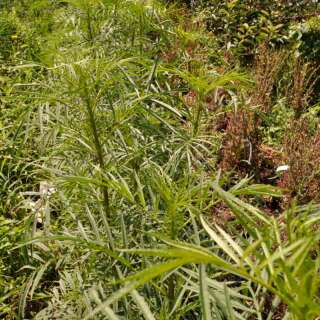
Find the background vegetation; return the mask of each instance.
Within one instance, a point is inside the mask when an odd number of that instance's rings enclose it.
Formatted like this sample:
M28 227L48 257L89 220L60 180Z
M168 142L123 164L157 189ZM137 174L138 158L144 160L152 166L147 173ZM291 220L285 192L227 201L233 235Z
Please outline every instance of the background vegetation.
M220 319L316 319L320 316L319 275L320 166L319 91L320 27L318 1L209 1L184 3L163 3L152 1L113 0L13 0L0 3L0 319Z

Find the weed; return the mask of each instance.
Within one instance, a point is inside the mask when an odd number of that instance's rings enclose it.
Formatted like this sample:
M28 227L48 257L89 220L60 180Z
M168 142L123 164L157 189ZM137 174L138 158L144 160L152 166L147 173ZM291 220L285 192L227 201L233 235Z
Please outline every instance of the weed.
M304 204L312 200L318 201L320 194L319 178L320 162L320 155L319 150L320 134L318 129L314 134L310 133L309 121L306 119L301 119L293 122L291 127L287 133L284 143L284 157L283 161L289 166L289 170L283 174L283 176L280 181L280 185L290 191L290 196L295 197Z
M310 104L313 99L314 93L314 89L315 85L318 80L317 73L319 69L313 65L308 63L304 63L298 59L294 65L292 77L292 82L288 89L286 96L287 96L288 103L294 110L295 114L295 118L298 119L303 113L307 111L307 108Z
M274 98L274 89L276 84L278 80L278 76L285 58L286 53L283 51L272 49L271 50L265 42L257 49L257 57L254 62L252 73L255 80L256 85L252 94L251 95L251 103L254 105L259 106L261 111L266 113L271 111L272 105Z

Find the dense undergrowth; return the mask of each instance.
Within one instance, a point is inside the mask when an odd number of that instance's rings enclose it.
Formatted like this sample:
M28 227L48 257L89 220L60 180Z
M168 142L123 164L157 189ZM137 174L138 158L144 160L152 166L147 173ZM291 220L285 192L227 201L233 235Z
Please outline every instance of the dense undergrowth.
M297 1L296 6L289 6L286 1L265 3L258 1L210 1L188 5L126 0L32 0L26 1L2 1L0 7L0 319L7 319L280 319L316 319L320 314L320 268L319 248L320 192L319 63L320 21L317 15L318 3Z

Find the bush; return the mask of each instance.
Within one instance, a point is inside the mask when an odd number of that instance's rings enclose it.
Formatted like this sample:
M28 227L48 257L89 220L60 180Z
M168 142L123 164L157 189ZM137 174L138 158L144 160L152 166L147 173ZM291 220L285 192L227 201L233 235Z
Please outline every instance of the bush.
M240 1L227 1L209 0L201 2L199 8L205 10L205 12L208 29L213 31L221 45L226 48L231 48L239 54L248 58L252 57L253 51L260 43L265 42L274 47L285 44L289 42L289 28L291 24L297 21L302 20L311 13L316 11L319 5L315 2L309 1L280 1L264 0L254 1L250 0Z
M320 17L315 17L310 19L305 23L300 26L301 38L300 37L301 44L299 48L302 56L307 60L313 62L320 62Z
M310 127L310 121L306 118L301 118L301 119L293 121L284 139L284 163L289 166L288 171L284 173L279 183L280 186L288 190L289 190L289 198L296 198L301 203L307 203L313 200L319 203L320 199L320 130L318 129L313 133Z

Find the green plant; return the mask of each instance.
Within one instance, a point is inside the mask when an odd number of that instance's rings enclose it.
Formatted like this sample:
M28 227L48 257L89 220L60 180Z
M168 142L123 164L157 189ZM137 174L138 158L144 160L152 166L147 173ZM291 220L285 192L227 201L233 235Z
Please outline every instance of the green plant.
M225 38L217 39L205 27L203 18L186 8L152 1L116 0L73 0L61 1L35 0L31 1L14 1L3 6L18 37L12 45L7 42L0 72L0 317L6 319L208 319L314 319L319 312L318 225L319 207L313 204L299 206L305 199L296 197L298 204L286 202L281 190L273 186L287 174L276 172L277 158L282 159L281 139L292 125L292 107L307 91L307 81L299 82L293 59L296 48L288 47L282 51L271 50L267 44L259 49L263 53L250 68L243 66L243 55L224 47L223 42L226 38L241 44L240 51L251 50L265 37L258 38L250 45L239 39L237 21L250 18L241 12L262 11L256 3L220 2L218 10L228 5L232 13L218 12L232 21ZM317 154L310 144L316 140L318 106L310 106L311 100L305 98L300 117L311 119L309 141L296 153L290 151L290 144L285 144L284 152L294 155L293 167L303 171L298 180L308 179L309 166L301 166L303 153L313 162ZM278 18L263 12L257 14L263 26L275 26ZM244 33L245 40L263 31L260 24ZM269 33L277 38L286 32L287 25ZM223 146L224 158L218 161ZM223 175L218 169L223 162ZM318 200L311 192L310 200ZM311 74L317 69L310 65Z
M231 48L239 54L243 55L248 58L252 58L256 46L266 41L271 46L277 47L290 42L289 30L291 23L302 20L317 12L318 6L317 2L303 1L295 1L293 4L286 1L231 1L221 1L209 0L207 1L201 1L198 6L206 12L205 16L209 29L213 31L217 36L221 45L230 49ZM225 36L221 37L222 33Z
M237 289L247 291L253 300L261 299L256 306L258 319L263 315L259 313L268 298L265 289L273 296L274 309L278 307L280 302L279 298L289 306L285 316L294 319L314 319L319 313L317 290L319 279L318 269L319 261L317 256L313 258L311 253L317 245L318 236L314 236L312 225L319 220L317 207L292 207L282 214L285 224L275 219L267 219L262 212L240 200L230 193L223 191L219 186L214 184L213 188L217 197L225 202L239 219L244 230L243 237L235 239L219 226L211 226L200 216L202 228L208 233L212 241L212 249L200 244L200 230L195 226L195 245L161 238L167 246L162 248L123 250L129 253L155 257L161 257L166 260L159 264L154 265L126 279L126 286L121 289L95 308L88 316L88 319L100 312L133 289L142 285L170 271L180 275L179 268L186 265L193 264L198 266L199 277L198 288L200 295L202 317L206 319L213 319L213 313L219 317L232 317L236 319L240 316L236 310L245 307L232 301L233 288L228 291L227 286L222 284L220 288L224 291L226 304L220 306L216 297L220 293L208 290L214 282L210 282L206 269L212 273L222 271L222 275L233 274L239 277ZM271 310L265 317L271 319L275 310ZM183 269L188 274L194 267ZM241 299L245 296L237 296Z
M300 40L301 43L299 47L299 50L304 58L310 61L317 61L319 58L319 50L318 52L320 37L320 21L319 17L313 17L306 22L301 25L300 28L301 35Z

